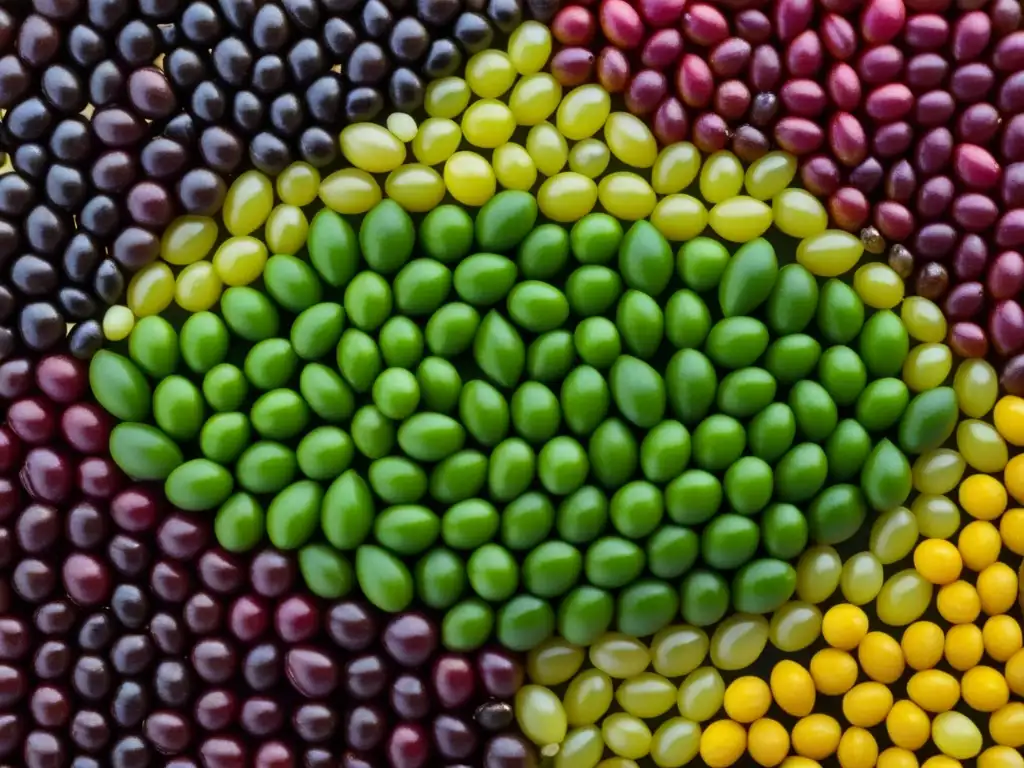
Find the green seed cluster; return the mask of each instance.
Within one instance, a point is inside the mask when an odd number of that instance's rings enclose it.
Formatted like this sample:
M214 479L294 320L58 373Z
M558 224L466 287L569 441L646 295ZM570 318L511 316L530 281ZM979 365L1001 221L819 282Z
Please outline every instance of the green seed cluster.
M145 317L131 333L127 357L104 351L92 362L92 383L100 402L123 421L111 435L112 456L131 477L164 481L169 501L186 510L216 510L215 535L226 550L247 551L266 538L277 548L296 551L308 587L321 597L338 598L356 586L383 611L400 611L415 599L445 613L442 636L447 647L470 650L494 633L509 649L529 649L557 630L571 642L585 644L612 625L633 636L648 636L681 615L698 627L716 623L729 610L768 614L791 597L797 580L790 562L812 541L835 545L856 533L869 512L901 505L910 492L910 466L903 452L883 436L901 421L915 452L945 439L957 413L940 387L915 407L899 374L910 340L899 318L888 310L867 314L855 290L837 279L821 284L799 264L779 266L775 246L760 238L731 253L718 241L698 237L673 253L664 237L644 220L624 230L610 215L592 213L570 229L537 221L537 203L528 193L500 192L473 217L457 206L440 206L416 224L397 204L384 200L357 223L323 210L312 221L306 257L271 256L261 286L228 288L217 311L191 315L177 331L165 318Z

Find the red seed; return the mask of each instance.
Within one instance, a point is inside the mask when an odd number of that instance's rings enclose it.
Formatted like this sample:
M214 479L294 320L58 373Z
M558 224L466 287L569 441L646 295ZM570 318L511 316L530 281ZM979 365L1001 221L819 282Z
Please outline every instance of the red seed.
M750 125L743 125L738 128L732 139L732 150L743 163L750 163L765 155L770 149L770 143L767 137L758 129Z
M866 195L872 193L883 180L884 170L880 162L875 157L868 157L849 173L848 183L858 189Z
M958 67L951 75L949 89L960 102L969 104L984 100L992 89L995 79L994 74L988 65L981 63L970 63ZM1005 108L1000 105L1001 110Z
M952 51L954 59L958 61L969 61L980 57L990 42L992 31L992 25L988 15L980 11L972 11L958 18L953 29ZM998 49L994 58L998 58Z
M579 47L569 47L561 50L552 57L550 67L551 73L563 86L568 87L576 86L588 82L591 78L594 66L594 56L589 50Z
M960 144L953 150L953 165L956 178L967 186L977 189L989 189L998 184L1000 176L1000 165L988 151L981 147L970 144Z
M952 180L945 176L934 176L926 181L921 187L917 195L915 209L920 216L927 220L937 219L943 215L951 204L955 193L955 188Z
M1008 356L1019 352L1024 346L1024 309L1014 300L1005 300L996 304L989 317L988 327L989 337L996 352L1003 356Z
M954 272L959 280L969 280L978 279L985 271L988 258L988 250L985 240L977 234L970 233L964 236L957 247L954 257Z
M753 52L750 67L750 81L755 91L773 91L781 79L781 62L778 55L773 46L765 44L756 47Z
M663 73L649 69L637 73L630 82L625 92L625 104L628 110L636 115L642 116L652 113L667 95L668 85Z
M943 17L937 14L918 14L909 18L905 26L903 40L912 48L918 50L934 50L943 46L949 38L949 25Z
M751 58L753 49L749 42L739 37L731 37L718 44L710 53L708 57L708 63L713 73L720 78L729 78L736 77L746 70Z
M786 116L776 124L774 131L775 140L781 148L795 155L800 156L812 153L820 148L824 140L824 134L822 128L816 123L805 118Z
M957 122L957 136L961 141L973 144L985 144L995 137L1000 127L1001 119L999 112L995 107L987 103L979 103L972 105L962 112Z
M914 229L914 217L907 208L901 204L893 201L883 201L876 206L874 212L874 223L883 236L892 241L901 242L910 237Z
M827 11L838 14L848 14L856 9L862 4L863 0L819 0L821 7Z
M780 98L789 113L799 116L813 118L821 114L827 105L827 99L825 93L817 83L808 79L800 79L787 81L780 91Z
M552 36L563 45L570 46L589 46L593 40L597 29L597 25L593 15L589 10L578 5L571 5L562 8L551 22L551 28Z
M774 26L777 36L784 42L791 40L807 29L813 17L814 11L814 0L780 0L775 4L774 15Z
M647 23L654 27L665 27L676 24L682 13L686 0L639 0L640 14Z
M829 144L833 153L841 163L849 167L857 166L867 155L867 139L863 128L854 115L845 112L841 112L834 115L829 124Z
M629 61L621 50L612 46L607 46L599 53L596 63L596 72L598 81L608 93L619 93L625 89L630 77L630 70Z
M994 0L989 9L989 14L992 24L993 31L997 37L1008 35L1019 29L1024 11L1019 0Z
M906 121L900 121L881 126L876 129L872 136L872 144L874 153L883 158L889 158L903 155L910 147L914 134L912 127Z
M986 284L989 294L997 300L1015 298L1024 288L1024 256L1015 251L1004 251L994 259L986 277Z
M907 84L916 92L927 90L937 87L944 81L949 70L949 64L937 53L924 53L916 55L910 59L906 66L905 79Z
M613 44L622 48L629 49L635 48L641 44L644 34L643 24L637 11L628 3L623 0L602 0L599 12L599 19L601 28L606 38Z
M742 11L735 16L733 21L736 33L739 37L751 43L762 43L771 39L772 31L771 21L763 12L753 9Z
M721 117L713 113L705 112L698 117L693 126L693 142L702 152L714 152L724 149L727 144L729 137L728 127Z
M978 193L969 193L960 196L954 200L952 212L954 220L966 231L982 232L994 225L999 216L999 209L995 202L985 195Z
M856 32L852 24L843 17L837 14L831 13L825 15L821 22L820 34L825 47L833 59L845 60L851 57L856 50L857 46Z
M896 38L904 26L906 18L906 9L902 0L869 0L866 4L860 20L861 34L866 41L873 44L887 43Z
M1002 39L998 42L992 57L992 63L998 70L1012 72L1019 71L1024 68L1024 31L1015 31Z
M714 99L714 110L727 121L736 121L740 119L746 114L751 102L751 94L746 85L741 81L733 79L724 82L717 88Z
M999 91L997 105L1001 111L1007 114L1018 114L1024 111L1024 71L1018 71L1008 77L1003 83Z
M729 28L727 20L719 10L713 6L705 3L694 3L685 10L682 17L682 30L687 39L695 44L707 47L712 47L727 38L729 34Z
M963 358L984 358L988 352L988 341L983 329L975 323L965 322L952 324L948 333L948 343L955 354ZM1000 383L1005 390L1006 385L1001 378Z
M688 132L688 122L685 110L681 102L674 97L670 96L663 101L655 113L653 121L653 132L661 144L665 145L684 140Z
M829 96L836 107L841 110L851 112L859 107L862 96L860 80L855 71L850 65L844 62L839 62L832 67L827 78L827 85Z
M996 244L1001 248L1018 248L1024 244L1024 208L1019 208L1007 212L1002 216L996 228Z
M800 173L802 183L805 189L818 197L827 197L838 191L841 181L839 169L832 159L824 155L817 155L808 159L801 167Z
M793 77L811 77L818 73L823 65L823 53L820 39L814 31L806 30L792 40L786 50L785 59L788 74Z
M1003 160L1012 162L1024 159L1024 115L1015 115L1005 127L1000 145L1000 153Z
M1004 170L1001 187L1001 198L1006 208L1014 208L1024 206L1024 163L1017 163L1009 164Z
M919 12L929 12L940 13L948 9L952 3L952 0L906 0L906 6L911 10Z
M931 223L919 229L915 236L913 249L915 253L926 258L944 260L953 252L959 233L954 227L945 223Z
M981 282L973 281L955 285L946 298L944 304L944 312L950 321L960 321L972 319L982 309L985 299L985 289Z
M644 45L641 57L641 62L644 67L655 69L668 69L682 56L683 48L683 41L681 33L677 29L671 28L659 30L649 37Z
M898 83L891 83L876 88L867 95L865 102L865 109L868 115L878 122L887 123L901 119L910 113L914 104L913 94L905 85Z
M948 92L940 90L934 90L919 96L915 104L914 113L916 122L925 127L932 127L945 124L952 118L956 110L956 103L953 98Z
M910 163L905 160L899 160L890 168L886 177L885 192L887 198L905 204L909 203L917 189L917 180L916 175Z
M904 67L904 57L902 52L893 45L881 45L865 51L859 58L857 64L857 70L860 76L866 83L875 85L892 82L898 79Z
M678 94L684 104L691 107L700 108L708 105L713 95L714 87L714 79L710 69L705 61L699 56L692 54L685 54L682 59L676 75L676 86Z
M862 192L854 187L843 187L835 192L829 199L827 207L831 218L836 226L847 231L857 231L867 223L870 212L870 205Z
M953 151L953 138L951 132L944 127L937 127L925 134L915 147L914 164L917 171L931 176L941 171L950 161Z

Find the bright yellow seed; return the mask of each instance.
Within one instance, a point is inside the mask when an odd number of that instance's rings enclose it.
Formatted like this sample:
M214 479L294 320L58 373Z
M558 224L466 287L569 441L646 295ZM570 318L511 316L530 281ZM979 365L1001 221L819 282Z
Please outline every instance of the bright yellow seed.
M855 235L839 230L827 230L804 240L797 246L796 260L814 274L823 277L835 277L846 273L856 265L863 252L863 244Z
M532 684L524 686L516 693L515 700L516 718L523 732L529 739L542 748L552 745L558 745L564 740L567 730L566 714L557 696L546 688Z
M321 179L319 171L310 164L303 162L292 162L278 177L276 181L276 188L278 196L284 203L301 207L307 205L316 199L318 189Z
M629 172L616 172L605 176L598 184L598 199L609 214L623 221L635 221L649 216L654 209L657 199L655 193L646 180L637 174Z
M565 139L551 123L543 122L533 127L528 133L525 148L541 173L549 177L554 176L564 168L568 159L568 146Z
M790 747L790 740L789 735L785 727L777 721L769 718L762 718L752 723L748 728L747 748L751 757L757 764L766 768L779 765L785 759Z
M528 191L532 189L537 179L537 168L529 153L521 145L514 143L506 143L496 148L492 155L492 162L497 182L505 189Z
M774 700L784 712L796 717L802 717L812 713L816 697L815 683L810 673L796 662L789 660L782 660L773 667L770 677L770 684Z
M385 180L385 190L387 197L393 199L404 209L412 213L425 213L437 207L443 200L445 193L445 184L439 173L432 167L422 164L415 163L401 166L390 173Z
M218 230L216 221L210 217L190 215L185 215L177 218L169 225L162 236L160 256L169 263L176 265L187 265L206 257L217 240Z
M262 275L268 256L267 249L259 239L246 236L227 239L219 248L213 258L212 263L221 281L228 286L240 286L247 285L257 279Z
M541 184L537 194L539 208L548 219L561 223L567 223L577 221L592 210L597 201L597 186L592 179L574 172L564 172L550 178Z
M774 151L767 154L755 161L747 168L744 181L745 190L748 195L760 200L769 200L787 188L794 178L797 171L797 163L796 158L788 153L780 151Z
M828 215L822 203L807 191L795 188L783 190L776 194L772 201L773 218L775 226L785 234L801 239L815 236L825 231L828 223Z
M388 116L386 123L387 128L400 142L407 143L412 141L417 132L417 124L414 118L410 114L399 112L395 112Z
M462 115L461 126L464 138L473 146L488 149L492 149L508 141L515 130L515 122L511 110L502 102L495 99L481 99L470 105Z
M947 711L953 708L959 700L960 694L960 686L956 678L944 671L935 669L930 669L917 672L911 676L907 684L907 695L920 708L928 712L937 713Z
M899 643L888 634L878 631L872 631L867 634L858 647L858 660L862 669L868 677L875 681L888 685L895 683L903 672L905 667L905 662L902 650Z
M508 55L502 51L495 49L486 49L473 55L466 63L465 72L466 81L473 92L481 98L494 99L499 97L511 88L516 78L517 73Z
M901 318L910 336L918 341L926 343L938 343L945 340L947 331L947 324L941 309L933 302L922 297L912 296L906 298L902 304L900 312Z
M837 749L837 758L841 768L875 768L879 752L877 743L869 731L859 727L854 727L844 731Z
M551 34L547 26L539 22L530 20L520 24L510 36L507 47L509 58L517 71L522 75L526 75L539 72L547 62L552 50L552 39Z
M342 153L347 161L356 168L372 173L387 173L400 165L405 159L406 153L404 144L393 134L385 128L376 124L367 122L348 125L339 134L339 141Z
M102 322L102 327L105 338L111 341L121 341L130 335L135 324L135 315L128 307L121 305L115 305L107 309Z
M993 417L996 428L1005 440L1016 446L1024 445L1024 398L1011 395L1001 397L996 405Z
M844 695L842 705L843 712L847 721L853 725L863 728L871 728L883 722L893 705L893 695L887 686L876 682L865 682L856 685Z
M1024 645L1024 640L1021 627L1017 620L1008 615L994 615L988 618L982 628L982 634L985 650L990 657L999 662L1008 662Z
M941 616L953 624L967 624L972 622L979 616L981 608L979 596L974 586L964 580L958 580L941 587L936 598L936 606Z
M762 717L767 713L772 701L771 691L767 683L757 677L751 676L745 676L735 679L727 688L724 695L724 706L726 714L735 721L746 724L754 721Z
M604 126L604 136L611 153L620 161L634 168L650 168L655 164L658 157L657 143L647 124L639 118L627 112L616 112L609 115Z
M531 126L547 120L555 111L562 99L562 87L552 75L543 72L522 76L511 92L508 103L518 125Z
M810 673L819 692L831 696L837 696L846 693L855 683L857 676L857 663L851 655L844 651L831 648L827 648L818 651L812 658L810 664Z
M926 579L933 584L942 585L951 583L959 578L963 563L959 552L955 546L948 541L940 539L925 539L915 548L914 559L914 565L917 571Z
M496 182L493 169L485 159L476 153L465 151L459 151L452 155L445 163L443 176L445 184L450 194L459 202L465 205L476 207L482 206L495 194Z
M422 122L412 144L413 154L419 162L425 165L432 166L445 162L457 150L462 138L462 132L458 124L449 118L432 117Z
M762 202L750 197L738 196L717 204L710 210L709 223L712 229L723 239L736 243L744 243L759 237L767 231L772 222L772 209Z
M942 753L957 760L966 760L974 758L980 753L983 743L982 735L977 726L966 715L953 711L940 713L932 722L932 740Z
M466 81L459 77L451 76L432 81L425 90L424 103L424 108L429 117L452 118L457 116L465 109L469 102L471 94Z
M930 720L925 711L912 701L906 700L899 700L893 705L886 717L886 730L893 743L898 747L909 750L917 751L926 744L930 736Z
M962 624L950 627L946 634L944 653L947 662L955 669L962 672L974 667L980 662L984 652L983 632L975 624Z
M194 313L208 310L218 301L223 288L223 284L210 261L198 261L184 268L177 277L175 292L175 301L186 311Z
M746 731L738 724L729 720L720 720L710 724L704 731L701 737L700 750L700 755L706 765L710 768L724 768L735 765L742 756L746 748Z
M657 156L652 172L651 183L657 194L662 195L678 193L688 187L698 175L701 167L701 159L700 154L696 147L690 142L678 142L664 147Z
M708 212L703 203L697 198L684 194L671 194L661 198L650 215L650 221L666 239L676 242L683 242L693 239L702 233L707 226Z
M309 226L308 222L301 208L292 205L280 204L273 209L265 225L265 236L269 250L275 254L295 255L305 244Z
M572 141L577 141L594 136L604 125L609 118L611 106L610 96L604 88L596 84L588 84L573 88L562 100L557 111L555 125L565 138ZM609 147L613 146L609 140Z
M162 262L155 262L144 267L132 277L127 287L126 298L128 307L137 318L158 314L168 307L173 299L175 285L174 276L167 264Z
M344 215L352 215L365 213L377 204L382 198L380 186L370 174L356 168L347 168L331 174L322 181L318 193L321 200L328 208Z
M832 716L816 713L803 718L794 725L791 734L793 749L798 755L815 760L824 760L836 751L841 737L841 729L839 724Z
M822 633L827 643L833 647L847 651L853 651L867 633L869 628L869 621L865 612L857 606L846 603L831 607L824 615L822 625Z
M227 192L221 213L226 227L230 234L237 236L246 235L261 227L269 216L274 202L274 194L272 185L269 179L261 173L253 170L241 174L231 185Z
M1004 706L997 711L993 713L989 721L989 731L992 738L998 745L1018 749L1024 745L1024 703L1018 702L1013 702Z
M930 621L916 621L908 626L904 632L901 641L901 647L908 666L915 670L923 670L935 667L942 659L945 637L940 626Z
M568 161L570 170L592 179L599 177L607 168L610 161L610 152L607 146L601 141L597 139L586 139L577 143L570 149Z

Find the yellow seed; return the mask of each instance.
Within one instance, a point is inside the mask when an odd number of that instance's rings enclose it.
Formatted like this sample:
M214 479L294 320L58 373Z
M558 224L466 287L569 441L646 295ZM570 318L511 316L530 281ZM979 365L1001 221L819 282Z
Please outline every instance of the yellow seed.
M736 679L727 687L724 696L724 706L726 714L735 721L746 724L754 721L762 717L767 713L772 701L771 691L767 683L757 677L751 676L745 676Z
M769 627L769 639L774 646L784 652L795 652L809 646L816 641L821 634L822 620L822 613L816 606L800 601L790 601L776 610L772 616Z
M459 115L468 105L471 94L466 81L459 77L451 76L432 81L426 88L424 98L424 108L428 116L442 118L453 118Z
M568 146L565 139L550 122L542 122L531 128L527 135L525 147L540 173L551 178L564 168L568 159Z
M912 751L896 747L889 747L882 752L879 756L876 768L919 768L918 760Z
M1015 701L1007 704L991 715L989 722L989 731L992 738L997 744L1006 747L1018 749L1024 745L1024 703Z
M764 200L770 199L787 188L794 178L797 171L797 163L796 158L788 153L780 151L774 151L767 154L755 161L748 167L745 175L744 184L746 193L755 199Z
M177 277L175 291L175 301L185 310L194 313L208 310L219 300L223 285L212 264L208 261L198 261L184 268Z
M905 662L901 646L894 638L887 634L879 631L872 631L867 634L858 647L858 660L862 669L868 677L875 681L889 685L896 682L905 669Z
M830 716L816 713L803 718L797 722L793 728L791 736L794 751L801 756L815 760L823 760L833 754L837 749L841 736L841 729L838 722Z
M650 221L669 241L684 242L699 236L707 226L708 212L703 203L696 198L685 194L672 194L664 197L659 201L650 215Z
M364 213L377 204L382 198L380 186L370 174L356 168L346 168L331 174L322 181L318 193L321 200L329 208L343 215L352 215Z
M737 196L719 203L712 208L709 215L709 225L719 236L728 241L738 243L744 243L759 237L766 232L772 222L772 209L762 202L751 197Z
M916 751L926 744L930 736L930 720L925 711L912 701L906 700L900 700L893 705L886 717L886 730L893 743L900 748Z
M672 625L661 630L654 637L650 646L653 668L659 674L669 678L676 678L685 676L701 665L706 657L709 646L709 640L705 632L701 629L687 625Z
M461 127L464 138L475 147L492 149L508 141L515 130L515 121L511 110L502 102L495 99L481 99L470 105L462 115Z
M343 128L339 136L339 142L342 154L352 166L370 173L387 173L400 165L405 159L406 153L404 144L393 134L385 128L374 123L364 122L349 125Z
M957 541L957 546L963 561L966 567L976 572L981 572L998 560L1002 546L1002 542L998 529L990 522L982 520L975 520L965 526L961 531Z
M868 632L869 624L868 618L864 611L857 606L846 603L833 606L825 613L822 624L822 633L827 643L833 647L847 651L853 651Z
M570 170L594 180L605 172L610 161L610 152L607 146L601 141L597 139L586 139L577 143L570 149L568 161Z
M739 160L732 152L722 150L711 154L705 161L701 169L699 179L699 188L702 198L712 204L719 203L739 195L743 184L743 167Z
M759 658L767 643L769 630L768 622L763 616L739 613L731 615L717 625L710 644L710 654L712 662L717 668L730 671L742 669L754 663Z
M775 702L788 714L797 717L802 717L810 714L813 709L816 698L816 690L814 681L810 673L797 663L789 660L782 660L773 667L770 677L770 685Z
M309 224L301 208L292 205L280 204L273 209L265 225L265 236L269 249L275 254L281 254L294 255L304 246L307 238Z
M385 191L388 197L394 200L407 211L414 213L423 213L431 210L438 206L444 198L445 185L439 173L430 166L416 163L403 165L391 172L385 180Z
M505 189L528 191L532 189L537 180L537 168L529 153L521 145L514 143L507 143L495 148L492 157L492 162L497 182Z
M604 749L604 745L600 729L592 724L570 730L562 743L554 761L555 768L593 768L601 759Z
M609 214L623 221L635 221L649 216L654 209L657 199L655 193L646 180L637 174L629 172L617 172L605 176L598 184L598 199Z
M471 90L481 98L490 99L498 98L510 88L516 79L517 73L509 57L505 52L494 49L486 49L475 54L467 61L465 69L465 78Z
M657 156L652 171L651 183L657 194L662 195L678 193L686 188L696 179L701 167L701 159L700 154L696 147L690 142L679 142L665 146Z
M1024 759L1019 750L1008 746L1004 746L1000 745L991 747L982 752L978 757L977 768L1024 768Z
M725 686L719 671L711 667L701 667L690 673L680 685L677 704L680 714L687 719L697 722L703 722L712 718L722 708Z
M516 718L525 736L542 748L551 745L559 745L564 739L567 732L566 714L557 696L548 689L537 685L525 685L516 693L515 700Z
M105 314L102 323L102 327L105 338L111 341L121 341L129 336L135 324L135 315L128 307L121 305L110 306Z
M981 609L980 598L974 586L964 580L958 580L941 587L936 598L936 606L940 614L949 622L955 624L966 624L971 623L979 616Z
M546 120L554 113L562 98L562 88L556 79L548 73L539 72L522 77L515 86L509 98L508 104L518 125L531 126L536 125Z
M579 86L570 91L562 100L557 111L555 124L560 133L568 140L577 141L594 136L605 124L609 118L611 106L610 96L604 88L596 84L588 84ZM609 140L609 145L614 153L614 148Z
M902 301L905 291L903 280L889 265L878 262L874 262L864 265L857 269L854 276L854 287L859 296L868 306L878 309L891 309L895 307Z
M837 649L827 648L818 651L812 658L810 664L810 673L814 681L817 691L826 695L833 696L842 695L854 685L857 675L857 663L851 655Z
M173 265L187 265L206 257L217 240L218 230L216 221L210 217L190 215L177 217L167 228L161 239L160 257Z
M980 665L964 672L961 681L961 694L965 703L976 711L991 713L1006 705L1009 700L1010 693L1008 685L1005 679L995 668Z
M597 201L597 186L592 179L575 172L563 172L544 181L537 192L538 204L541 211L547 218L555 222L566 223L577 221L592 210Z
M856 685L844 695L842 705L844 715L850 724L863 728L871 728L884 721L893 705L893 696L888 687L880 683L872 682L865 682Z
M766 768L779 765L785 758L789 750L790 744L789 734L782 724L769 718L762 718L752 723L748 730L747 746L750 756L757 764Z
M1021 627L1017 620L1008 615L994 615L988 618L982 628L982 635L986 653L995 660L1001 662L1008 662L1024 645L1024 640Z
M940 626L930 621L916 621L906 628L901 639L901 646L907 665L916 670L923 670L933 668L942 660L945 636Z
M719 720L708 725L701 736L700 755L706 765L710 768L724 768L735 765L742 756L746 748L746 733L742 726L729 720Z
M246 235L262 226L271 212L274 200L274 193L270 180L263 174L255 170L245 172L235 179L227 191L221 213L226 227L230 234L237 236Z
M826 230L802 241L797 247L796 260L816 275L824 277L835 277L846 273L856 265L863 252L863 244L856 236L842 230Z
M160 313L169 306L174 296L174 276L167 264L162 262L154 262L139 270L129 282L126 293L126 300L128 307L137 318Z
M677 702L678 692L676 687L664 677L650 672L644 672L621 683L615 694L616 700L625 711L634 716L645 720L661 716Z
M616 112L609 115L604 126L604 138L613 156L625 164L634 168L651 168L656 162L658 156L657 143L646 123L638 117L627 112Z
M977 726L966 716L958 712L951 711L941 713L932 722L932 740L942 753L957 760L965 760L974 758L980 753L983 743L982 735Z
M568 723L574 727L593 724L601 718L608 709L613 699L613 686L611 678L601 670L592 668L575 676L567 688L563 701Z
M651 659L649 649L638 640L619 633L609 632L601 636L590 646L589 657L592 664L613 678L624 679L640 674L649 666Z
M303 162L293 162L279 175L276 181L277 196L286 204L302 207L307 205L315 200L321 179L319 171L310 164Z
M650 752L653 762L660 768L680 768L693 760L699 752L701 729L697 723L682 717L674 717L662 723L655 732L652 739Z
M980 662L984 652L983 632L975 624L962 624L948 628L944 649L944 656L951 667L962 672L974 667Z
M802 239L818 235L825 231L828 223L828 214L821 202L807 191L795 188L781 190L772 199L773 222L780 231L793 237Z
M552 49L552 39L551 34L547 26L537 21L530 20L520 24L510 36L507 47L509 58L516 70L522 75L526 75L538 72L545 66Z
M212 263L221 281L228 286L241 286L250 284L262 275L268 256L266 246L257 238L247 236L230 238L221 244L213 258Z
M432 117L422 122L412 144L413 154L420 163L430 166L437 165L444 162L457 151L462 138L462 132L458 124L449 118Z

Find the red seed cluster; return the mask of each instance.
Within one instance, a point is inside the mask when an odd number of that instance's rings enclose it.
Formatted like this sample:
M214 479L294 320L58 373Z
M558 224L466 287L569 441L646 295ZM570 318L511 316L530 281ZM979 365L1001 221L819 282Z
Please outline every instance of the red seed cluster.
M162 765L178 768L421 768L439 763L507 768L530 768L536 764L532 748L512 731L511 698L524 679L520 661L502 651L484 650L472 656L438 652L438 628L432 619L413 612L382 619L364 605L350 602L328 604L303 593L294 558L270 548L244 560L215 547L208 520L168 507L159 488L128 483L106 454L110 424L102 409L84 400L88 389L86 366L68 355L51 355L34 364L21 358L0 365L0 397L5 417L0 428L0 762L18 761L27 768Z

